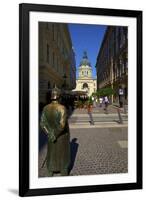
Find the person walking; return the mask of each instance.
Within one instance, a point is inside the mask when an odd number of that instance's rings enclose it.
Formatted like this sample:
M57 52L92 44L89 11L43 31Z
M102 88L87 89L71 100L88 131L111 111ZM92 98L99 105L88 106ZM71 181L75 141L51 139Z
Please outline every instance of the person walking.
M92 114L92 106L89 102L88 109L88 113L90 121L90 125L94 125L94 122Z
M124 90L121 85L119 88L119 104L120 108L123 108L124 102Z
M94 125L94 122L91 110L89 112L88 110L88 114L90 119L90 125Z
M99 107L102 107L103 99L101 96L99 99Z
M104 109L106 114L108 114L108 109L109 101L107 96L105 96L104 99L105 108Z

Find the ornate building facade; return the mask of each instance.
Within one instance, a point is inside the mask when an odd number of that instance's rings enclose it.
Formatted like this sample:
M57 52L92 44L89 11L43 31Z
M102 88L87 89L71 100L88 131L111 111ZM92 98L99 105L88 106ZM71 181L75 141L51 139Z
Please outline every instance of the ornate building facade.
M127 27L121 26L108 26L106 31L104 37L99 53L97 57L96 67L97 75L97 81L98 89L103 88L110 87L114 89L115 93L115 94L112 98L112 102L115 101L115 103L118 99L119 93L119 88L123 88L124 92L124 97L126 101L128 98L128 31Z
M83 57L80 63L79 69L78 70L79 72L78 77L76 81L76 89L73 91L81 91L86 92L87 95L90 96L92 95L92 93L96 92L97 88L97 80L92 77L92 68L90 63L88 59L88 57L86 52L84 52Z
M72 47L72 43L70 35L67 24L63 23L40 22L39 25L39 100L42 104L46 102L46 95L49 89L53 88L55 84L60 89L64 88L70 90L74 89L76 86L76 76L75 55Z

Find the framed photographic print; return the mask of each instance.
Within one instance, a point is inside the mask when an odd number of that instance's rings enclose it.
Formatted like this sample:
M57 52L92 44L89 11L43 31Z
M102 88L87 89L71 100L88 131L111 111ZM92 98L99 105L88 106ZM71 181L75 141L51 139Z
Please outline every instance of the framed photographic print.
M32 4L19 4L19 40L20 46L19 50L20 70L20 99L19 114L20 118L19 125L20 129L19 142L19 196L48 195L123 190L138 189L142 189L142 11L95 8Z

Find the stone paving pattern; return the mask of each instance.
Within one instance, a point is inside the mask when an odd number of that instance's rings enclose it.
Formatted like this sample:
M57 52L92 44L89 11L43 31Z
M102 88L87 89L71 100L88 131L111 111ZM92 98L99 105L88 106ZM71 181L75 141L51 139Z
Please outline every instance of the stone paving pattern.
M121 148L118 142L119 141L127 141L127 128L115 128L101 129L94 128L90 129L84 129L76 130L78 129L71 130L71 139L73 138L77 138L76 144L73 145L78 145L78 149L75 160L73 169L72 169L70 174L73 175L83 175L100 174L121 173L126 173L128 168L127 155L127 148Z
M128 132L127 122L124 122L124 124L115 126L116 122L109 125L107 122L113 120L112 118L115 117L117 118L117 107L110 105L108 108L109 114L105 114L104 107L97 107L92 109L93 118L98 121L97 124L102 126L99 128L96 126L91 126L89 122L87 109L77 109L72 113L70 113L70 118L69 122L70 128L70 138L71 154L71 158L70 175L74 176L75 175L86 175L103 174L120 173L124 173L128 172L128 148L127 144ZM46 155L47 145L47 139L44 134L40 133L39 138L40 143L39 146L39 177L47 177L47 171L45 164L43 168L41 167ZM120 114L128 119L128 114L124 114L123 109ZM82 126L79 122L82 121L86 121ZM104 122L98 122L102 120ZM55 176L59 176L56 173Z
M86 175L103 174L120 173L124 173L128 172L128 157L127 146L121 146L120 143L127 142L127 127L121 127L115 128L90 128L70 129L71 137L70 136L71 148L71 168L70 175ZM48 176L47 175L46 165L42 169L41 167L42 163L45 158L47 145L45 144L40 151L39 156L39 176L42 177Z

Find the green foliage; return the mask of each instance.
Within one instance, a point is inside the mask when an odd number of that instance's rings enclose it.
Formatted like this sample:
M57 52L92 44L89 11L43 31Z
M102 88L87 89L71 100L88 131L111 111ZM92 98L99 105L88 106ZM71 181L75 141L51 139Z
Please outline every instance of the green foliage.
M83 101L78 101L77 106L80 107L81 107L83 103L81 102Z
M92 94L93 97L96 97L97 95L96 91L95 93L94 91Z
M90 96L88 102L89 105L92 105L93 103L92 96Z
M115 94L115 91L110 87L106 87L108 88L103 88L98 90L96 94L98 96L96 97L110 96Z

